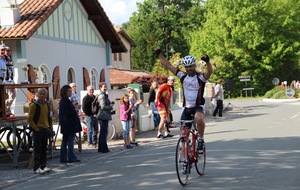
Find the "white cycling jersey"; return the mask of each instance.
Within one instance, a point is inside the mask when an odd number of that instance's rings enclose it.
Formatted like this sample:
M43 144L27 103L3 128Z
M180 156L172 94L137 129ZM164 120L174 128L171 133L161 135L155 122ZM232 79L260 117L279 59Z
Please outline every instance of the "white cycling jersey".
M191 108L196 106L196 101L198 94L198 90L199 92L200 85L198 81L197 76L204 84L208 81L207 80L204 76L203 73L201 73L191 77L187 75L184 79L182 83L183 89L184 89L185 105L186 108ZM178 71L177 73L177 77L180 79L186 75L187 74L181 71ZM203 94L203 93L204 92L200 93ZM204 91L204 86L203 89Z

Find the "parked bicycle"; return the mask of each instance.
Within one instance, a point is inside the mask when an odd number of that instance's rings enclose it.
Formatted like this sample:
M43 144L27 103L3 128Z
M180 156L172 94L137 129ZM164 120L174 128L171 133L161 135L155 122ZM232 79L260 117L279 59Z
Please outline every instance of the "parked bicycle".
M34 144L33 137L33 132L30 126L31 125L25 125L21 128L16 128L16 146L18 151L20 149L25 152L29 152L31 148L32 150L33 148L33 142ZM13 149L14 148L13 143L13 137L14 139L13 131L11 127L5 127L0 130L0 139L3 139L6 135L6 140L7 146L8 148ZM48 144L48 148L49 154L52 154L52 149L51 149L53 141L53 138L55 135L53 131L52 136L49 136Z
M25 151L25 152L29 151L29 149L33 147L33 143L32 132L29 126L30 125L26 125L21 128L16 128L16 144L17 150L19 150L21 146L21 150ZM0 129L0 139L6 138L7 147L13 149L13 129L10 127L5 127ZM25 127L25 129L23 128Z
M83 114L78 115L80 116L81 126L82 126L82 130L81 134L82 140L85 140L86 139L88 130L87 129L87 125L85 119L85 115ZM108 124L108 128L107 141L108 141L112 140L115 136L116 132L116 128L113 122L111 121L110 120ZM75 139L76 144L77 143L78 143L79 138L77 133Z
M203 146L203 150L197 150L198 145L197 136L198 138L198 133L196 123L192 120L184 120L186 121L181 120L180 123L180 131L181 131L179 139L176 146L176 151L175 160L177 176L180 183L183 186L187 184L189 175L191 173L191 169L194 165L197 172L201 177L204 173L206 162L206 152L205 143ZM192 123L192 124L191 128L187 127L186 126L187 123Z

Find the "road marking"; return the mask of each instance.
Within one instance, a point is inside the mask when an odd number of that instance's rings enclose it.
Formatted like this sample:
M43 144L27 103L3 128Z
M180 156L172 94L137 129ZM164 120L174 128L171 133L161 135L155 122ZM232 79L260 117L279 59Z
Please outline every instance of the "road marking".
M299 114L300 116L300 112L296 114L289 118L293 119L297 117L298 117Z

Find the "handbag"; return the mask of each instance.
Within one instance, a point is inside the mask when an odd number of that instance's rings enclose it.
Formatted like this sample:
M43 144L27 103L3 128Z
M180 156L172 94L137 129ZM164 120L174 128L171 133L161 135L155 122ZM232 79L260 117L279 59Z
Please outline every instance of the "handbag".
M112 118L109 110L109 112L108 112L102 109L100 109L98 115L97 113L97 118L101 120L112 120Z

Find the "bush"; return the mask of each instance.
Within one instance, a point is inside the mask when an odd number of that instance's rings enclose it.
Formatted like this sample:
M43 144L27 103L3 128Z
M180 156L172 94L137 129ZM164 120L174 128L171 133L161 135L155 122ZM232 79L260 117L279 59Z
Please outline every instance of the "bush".
M265 93L264 98L272 98L274 95L275 94L280 91L286 92L285 91L285 89L280 87L281 86L277 86L275 87L269 91Z
M286 89L284 88L279 87L281 86L277 86L275 87L269 91L265 93L264 98L281 99L287 99L286 93ZM300 98L300 89L294 89L295 93L295 94L293 98Z
M286 99L287 98L286 95L285 91L281 90L282 91L278 91L274 94L273 95L271 98L274 99Z

